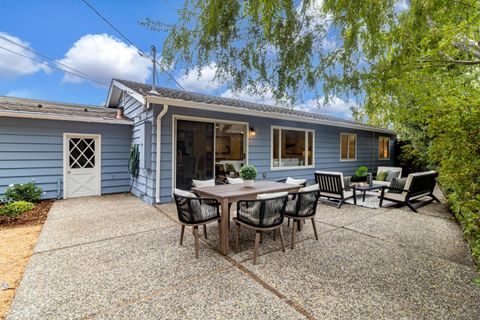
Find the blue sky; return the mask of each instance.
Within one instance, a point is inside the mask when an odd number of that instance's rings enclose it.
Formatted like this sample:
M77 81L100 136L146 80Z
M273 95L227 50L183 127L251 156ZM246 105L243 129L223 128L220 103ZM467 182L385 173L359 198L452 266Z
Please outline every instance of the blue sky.
M0 0L0 36L20 44L82 72L97 81L108 84L112 76L142 82L151 83L151 66L147 60L139 56L129 44L80 0L36 1L30 0L14 1ZM17 55L0 48L0 95L17 96L28 98L98 105L105 103L108 88L92 82L83 80L42 64ZM160 50L166 34L152 31L140 26L138 22L147 17L167 23L176 21L176 10L183 1L166 0L148 1L132 1L122 0L110 1L88 0L92 5L105 16L133 42L141 49L148 53L152 44ZM251 97L245 92L234 93L214 81L215 65L213 61L211 66L202 70L202 78L198 79L195 70L187 75L182 69L171 70L172 74L187 90L273 104L271 97ZM348 105L352 103L338 98L332 102L331 108L323 112L334 116L349 117ZM36 56L29 51L0 38L0 46L42 61L49 61L40 56ZM159 81L162 86L177 88L176 84L165 74L160 74Z

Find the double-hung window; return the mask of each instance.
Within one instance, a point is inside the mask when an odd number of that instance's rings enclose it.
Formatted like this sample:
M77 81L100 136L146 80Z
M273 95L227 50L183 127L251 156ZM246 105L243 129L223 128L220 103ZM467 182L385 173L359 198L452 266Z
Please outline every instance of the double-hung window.
M271 163L272 169L291 168L305 168L314 166L314 130L295 128L291 128L272 126L272 159Z
M345 133L341 133L340 138L341 160L344 161L352 161L356 160L357 135L355 134Z
M390 138L388 137L379 137L379 159L382 160L386 160L390 159Z

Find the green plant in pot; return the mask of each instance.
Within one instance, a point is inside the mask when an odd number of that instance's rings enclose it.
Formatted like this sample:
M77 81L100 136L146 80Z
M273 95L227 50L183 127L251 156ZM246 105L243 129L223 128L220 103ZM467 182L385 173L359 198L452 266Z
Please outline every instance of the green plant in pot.
M355 175L352 178L352 182L365 182L367 179L368 172L368 168L365 166L361 166L355 171Z
M254 181L257 175L257 168L251 165L244 165L240 170L240 176L244 181L244 186L247 187L253 187L254 183Z

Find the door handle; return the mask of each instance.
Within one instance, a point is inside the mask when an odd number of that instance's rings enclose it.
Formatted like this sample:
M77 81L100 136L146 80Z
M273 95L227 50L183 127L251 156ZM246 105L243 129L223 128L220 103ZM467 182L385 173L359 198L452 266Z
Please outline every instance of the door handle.
M69 170L67 170L67 173L70 174L72 172Z

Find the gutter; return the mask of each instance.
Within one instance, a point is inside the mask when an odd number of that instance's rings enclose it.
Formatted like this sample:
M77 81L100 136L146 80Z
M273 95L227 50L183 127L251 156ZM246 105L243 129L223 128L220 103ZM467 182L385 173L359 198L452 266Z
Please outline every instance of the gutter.
M25 112L19 111L0 111L0 117L28 118L31 119L57 120L66 121L74 121L96 123L116 124L127 125L133 125L133 121L107 118L99 118L79 116L71 115L72 116L46 113Z
M314 119L291 114L282 114L270 112L247 109L222 105L203 103L184 100L161 97L150 95L146 97L150 103L167 104L179 107L189 108L202 110L206 110L229 113L234 114L238 114L284 120L297 121L307 123L326 125L337 127L357 129L371 132L371 131L389 134L396 134L394 131L382 128L377 128L359 124L340 122L332 120L322 119Z
M169 106L168 104L164 104L163 110L158 114L156 121L157 138L156 145L156 182L155 180L156 186L155 195L156 203L160 203L160 184L161 152L161 135L162 137L161 128L161 120L164 115L168 112ZM173 153L176 150L172 150Z

